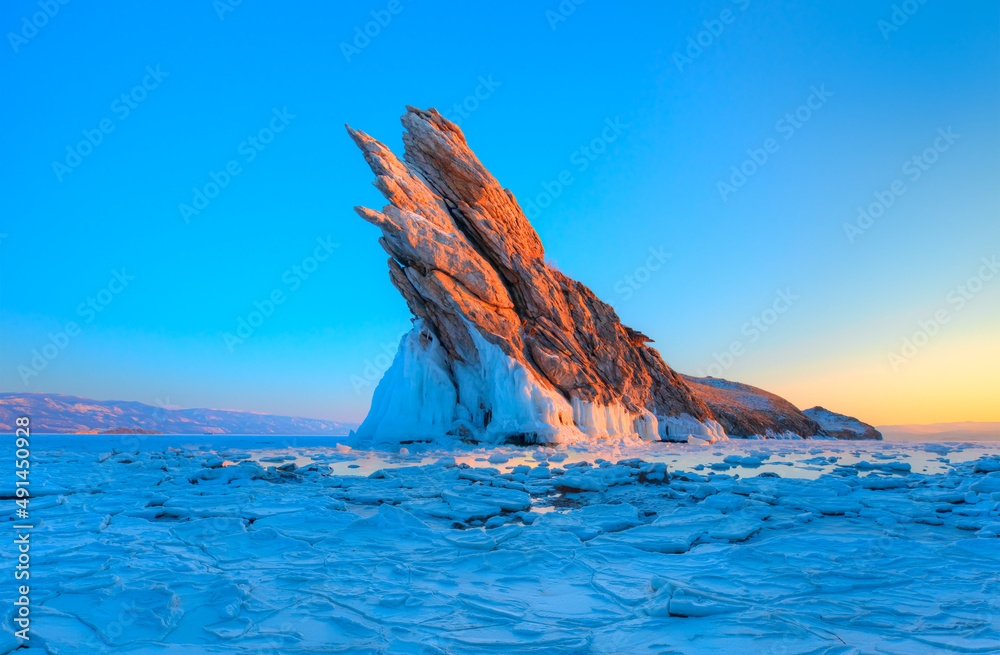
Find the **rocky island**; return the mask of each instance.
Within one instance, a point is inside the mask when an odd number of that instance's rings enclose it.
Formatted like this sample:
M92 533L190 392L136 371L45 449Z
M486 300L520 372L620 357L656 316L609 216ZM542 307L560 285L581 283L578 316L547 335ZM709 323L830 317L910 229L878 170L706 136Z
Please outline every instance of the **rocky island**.
M612 307L599 299L588 287L546 264L542 243L510 190L503 188L471 151L461 130L436 111L406 107L403 159L366 133L346 127L377 178L374 183L389 203L380 210L355 207L360 216L381 229L391 279L415 317L413 329L403 338L393 364L376 389L369 414L355 435L362 442L420 441L447 437L486 442L554 443L614 437L711 443L727 437L786 438L881 438L875 429L851 418L832 422L826 414L810 416L780 397L750 386L718 379L685 377L670 369L643 333L622 324ZM861 425L860 432L844 428L845 420Z

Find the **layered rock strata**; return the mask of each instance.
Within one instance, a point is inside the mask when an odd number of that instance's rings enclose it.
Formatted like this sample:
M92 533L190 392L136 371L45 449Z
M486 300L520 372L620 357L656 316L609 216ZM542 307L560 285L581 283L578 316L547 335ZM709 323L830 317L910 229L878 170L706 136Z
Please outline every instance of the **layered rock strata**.
M819 426L786 402L774 411L754 417L722 411L700 388L668 367L643 333L622 324L613 309L582 284L546 264L542 243L512 193L501 186L470 150L460 129L433 109L426 111L409 107L403 118L403 159L363 132L347 128L377 178L374 183L389 203L380 210L355 207L360 216L381 229L391 279L416 319L413 330L403 338L396 359L375 393L370 413L356 434L361 440L388 441L422 440L450 436L485 441L551 442L614 436L712 441L725 437L725 427L780 432L799 429L809 436L819 433Z

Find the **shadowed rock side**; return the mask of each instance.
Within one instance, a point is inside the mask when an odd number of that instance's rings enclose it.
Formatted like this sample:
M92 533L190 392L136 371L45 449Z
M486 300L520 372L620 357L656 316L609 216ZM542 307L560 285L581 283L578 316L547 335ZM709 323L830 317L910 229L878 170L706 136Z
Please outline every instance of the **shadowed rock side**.
M357 214L383 230L379 242L389 255L390 277L417 319L413 332L404 338L392 368L380 384L359 437L390 441L449 435L494 441L517 438L533 441L553 441L610 434L636 434L643 437L700 435L708 441L724 436L709 405L645 343L650 339L621 323L613 309L583 285L546 265L541 241L510 191L502 187L471 152L460 129L435 111L408 107L404 117L404 159L397 158L386 146L362 132L347 128L376 176L374 184L389 202L381 211L356 206ZM775 411L758 417L724 416L733 425L751 425L780 432L806 427L815 434L815 424L785 402L794 412Z

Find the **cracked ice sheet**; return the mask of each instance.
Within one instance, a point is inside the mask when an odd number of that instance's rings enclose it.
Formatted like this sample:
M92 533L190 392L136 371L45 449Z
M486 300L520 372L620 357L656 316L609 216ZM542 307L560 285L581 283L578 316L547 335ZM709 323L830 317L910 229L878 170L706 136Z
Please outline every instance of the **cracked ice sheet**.
M568 449L407 445L407 452L354 452L324 440L211 437L213 444L151 437L126 451L115 437L38 437L32 471L32 587L34 653L411 653L564 652L611 653L899 653L1000 652L1000 448L995 444L913 444L838 442L724 442L710 446L611 443ZM2 520L13 521L12 489L0 488L8 500L0 509ZM0 654L18 645L6 627L0 634ZM2 550L5 565L13 566L11 549Z

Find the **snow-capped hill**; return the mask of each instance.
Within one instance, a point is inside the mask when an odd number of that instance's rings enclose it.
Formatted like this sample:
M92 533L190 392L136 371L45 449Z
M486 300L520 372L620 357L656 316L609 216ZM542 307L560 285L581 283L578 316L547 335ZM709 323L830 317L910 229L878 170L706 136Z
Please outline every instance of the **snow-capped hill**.
M30 416L32 431L39 433L91 433L105 431L145 430L165 434L177 434L338 435L346 435L358 424L230 410L206 409L170 409L129 401L101 401L60 394L32 393L0 393L0 429L12 431L17 416Z
M376 390L370 412L356 434L361 442L393 442L455 437L487 442L562 442L616 437L711 442L725 437L726 423L738 433L817 435L819 427L790 404L772 395L769 408L736 399L737 391L687 381L668 366L642 333L622 324L612 307L598 299L589 288L548 265L541 241L510 190L503 188L471 151L461 130L436 111L409 107L401 122L405 128L403 160L366 133L347 128L376 177L374 184L389 202L381 211L356 206L357 214L381 230L380 243L389 255L389 275L416 319L413 330L402 339L396 359Z
M878 440L882 439L882 435L872 426L864 423L855 418L834 412L818 406L810 409L804 410L803 414L816 421L829 436L841 439L873 439Z

